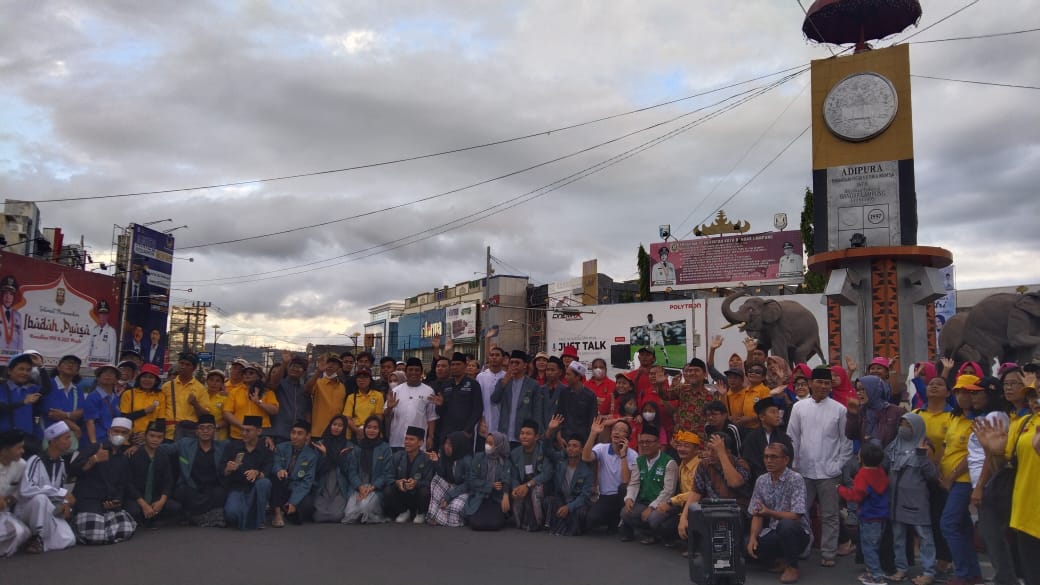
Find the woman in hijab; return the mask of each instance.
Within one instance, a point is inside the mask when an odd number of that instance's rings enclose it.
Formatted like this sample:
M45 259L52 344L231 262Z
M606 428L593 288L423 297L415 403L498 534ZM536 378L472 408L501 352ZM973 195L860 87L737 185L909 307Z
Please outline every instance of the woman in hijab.
M856 383L858 400L849 402L846 426L846 438L855 441L872 442L884 448L896 438L900 421L905 412L902 407L888 403L885 398L889 393L888 384L876 376L867 375L858 379Z
M347 477L342 471L353 446L346 438L347 421L344 415L340 414L333 417L319 440L311 444L321 455L316 472L315 516L314 522L337 522L342 520L347 503Z
M447 436L439 454L429 454L436 464L436 474L431 483L431 496L427 519L429 524L460 528L464 523L462 513L469 496L466 492L467 475L472 462L472 448L473 440L467 438L464 432L458 431Z
M351 451L346 460L347 492L347 503L342 522L349 524L360 522L365 524L386 522L382 512L381 490L392 482L393 475L391 467L392 450L381 435L381 422L377 416L373 415L367 418L362 429L362 436L358 442L358 446Z
M467 476L467 491L469 496L463 511L464 518L471 528L478 531L489 531L500 530L505 524L505 514L509 512L510 503L508 495L511 489L511 464L508 438L501 432L491 432L485 439L484 453L477 453L474 457Z
M857 391L850 381L850 377L847 371L841 365L835 365L830 367L832 375L832 389L830 397L848 408L850 401L857 399Z
M923 574L913 580L914 585L931 585L935 579L936 569L936 550L931 524L929 484L938 480L938 470L930 456L931 444L926 437L926 426L923 418L918 414L908 413L902 416L897 431L897 436L885 449L885 466L890 482L891 523L896 573L887 577L891 581L902 581L906 576L909 568L907 550L907 532L911 531L911 550L914 533L920 540L920 558Z

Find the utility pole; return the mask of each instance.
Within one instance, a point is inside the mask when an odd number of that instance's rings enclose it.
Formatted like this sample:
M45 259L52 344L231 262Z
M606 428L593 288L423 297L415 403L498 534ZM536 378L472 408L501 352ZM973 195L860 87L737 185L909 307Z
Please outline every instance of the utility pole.
M483 288L483 313L482 318L483 322L479 324L479 328L485 332L484 338L479 340L477 346L478 361L485 364L487 357L486 339L486 334L489 328L488 319L489 303L488 305L490 279L493 273L492 261L491 259L490 244L486 248L486 275Z

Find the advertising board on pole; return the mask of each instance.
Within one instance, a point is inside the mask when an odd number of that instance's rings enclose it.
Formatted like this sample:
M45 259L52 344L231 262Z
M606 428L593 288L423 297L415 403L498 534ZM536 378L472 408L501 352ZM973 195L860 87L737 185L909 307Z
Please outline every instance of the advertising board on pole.
M170 287L174 246L174 236L135 224L130 227L131 234L129 275L125 282L124 294L125 306L122 333L122 349L140 352L144 362L153 364L163 370L166 365L167 328L170 300Z

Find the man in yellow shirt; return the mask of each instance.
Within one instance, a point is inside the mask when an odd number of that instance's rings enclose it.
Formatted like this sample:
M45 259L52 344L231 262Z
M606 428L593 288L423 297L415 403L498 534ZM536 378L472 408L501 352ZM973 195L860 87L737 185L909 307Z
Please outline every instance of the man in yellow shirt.
M747 384L744 384L743 376L739 370L730 370L726 371L728 391L722 398L727 407L728 413L732 422L742 429L742 434L748 430L758 428L760 424L755 409L755 405L759 400L771 399L769 388L764 384L765 372L765 366L758 363L750 363L747 367Z
M230 439L241 440L243 422L247 416L256 416L261 418L261 429L269 429L271 425L270 416L278 413L280 407L275 391L267 388L260 380L260 370L258 366L247 364L243 371L243 384L229 391L229 395L223 406L223 418L228 423Z
M162 391L166 399L166 406L165 417L167 426L166 433L166 439L172 440L192 435L194 431L194 424L181 424L185 423L196 423L198 415L209 413L209 404L208 393L204 385L193 377L198 364L198 357L192 352L183 352L178 359L178 365L177 376L162 386Z
M312 397L311 428L311 435L314 440L319 440L333 417L343 412L347 391L346 386L340 378L342 363L338 355L331 353L318 358L316 371L305 385L304 390Z
M225 389L229 396L234 394L240 388L243 392L247 392L247 385L244 380L244 373L246 368L250 365L248 361L241 358L237 358L231 363L228 377L225 383ZM217 416L218 420L222 417Z

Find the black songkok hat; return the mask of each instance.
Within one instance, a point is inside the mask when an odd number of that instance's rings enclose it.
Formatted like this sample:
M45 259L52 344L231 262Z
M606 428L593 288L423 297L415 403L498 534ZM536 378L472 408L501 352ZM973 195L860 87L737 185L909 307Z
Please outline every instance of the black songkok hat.
M251 426L261 428L263 424L263 418L260 416L250 415L252 416L244 416L242 424L244 426Z
M823 380L832 381L832 374L830 369L824 366L818 366L812 370L811 377L812 380Z
M410 426L406 430L406 436L411 436L419 438L420 440L425 438L426 431L420 427Z

